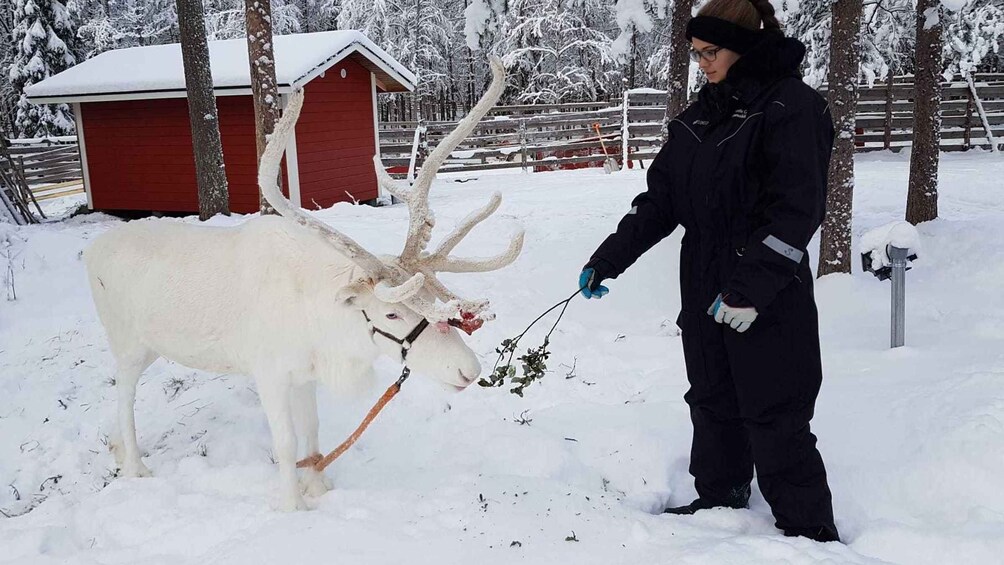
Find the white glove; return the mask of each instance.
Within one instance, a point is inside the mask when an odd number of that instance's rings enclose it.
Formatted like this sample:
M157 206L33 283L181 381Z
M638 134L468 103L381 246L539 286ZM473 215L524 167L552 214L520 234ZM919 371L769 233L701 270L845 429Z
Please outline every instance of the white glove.
M737 307L731 306L725 302L725 297L720 293L707 311L708 315L714 316L715 322L728 324L733 329L740 333L745 332L757 318L758 313L754 307Z

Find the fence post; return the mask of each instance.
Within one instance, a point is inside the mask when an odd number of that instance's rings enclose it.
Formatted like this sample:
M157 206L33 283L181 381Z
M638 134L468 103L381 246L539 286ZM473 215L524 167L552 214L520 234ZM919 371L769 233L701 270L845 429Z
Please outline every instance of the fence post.
M520 118L519 125L519 138L521 154L521 170L526 173L527 170L527 141L526 118Z
M971 141L972 129L972 121L974 100L972 91L967 90L967 100L964 125L964 146L966 150L971 149L972 145Z
M629 163L628 159L629 155L629 91L625 91L623 96L622 111L622 128L621 132L622 144L622 168L629 168Z
M884 149L889 150L891 146L891 136L893 113L893 86L895 79L890 72L890 75L887 80L886 99L886 108L884 136Z

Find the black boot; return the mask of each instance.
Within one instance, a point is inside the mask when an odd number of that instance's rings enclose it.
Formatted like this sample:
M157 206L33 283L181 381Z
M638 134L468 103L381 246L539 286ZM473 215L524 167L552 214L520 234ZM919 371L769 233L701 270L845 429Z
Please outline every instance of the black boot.
M731 491L724 501L714 501L704 498L698 498L687 505L667 508L663 513L679 515L690 515L700 510L704 510L714 508L727 508L738 509L747 508L750 495L750 489L749 484Z
M790 537L804 537L819 542L840 542L838 531L833 525L825 526L809 528L792 528L783 530L784 535Z

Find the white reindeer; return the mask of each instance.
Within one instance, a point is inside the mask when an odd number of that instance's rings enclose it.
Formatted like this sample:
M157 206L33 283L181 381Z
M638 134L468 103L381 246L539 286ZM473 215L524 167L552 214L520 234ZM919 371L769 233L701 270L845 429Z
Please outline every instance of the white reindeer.
M378 258L346 236L300 210L283 197L277 185L279 165L302 104L302 92L294 93L262 157L258 180L265 198L282 215L255 217L235 227L205 227L168 220L133 221L99 236L84 254L95 304L117 363L118 433L111 446L124 477L149 476L137 444L134 417L135 388L143 370L160 357L209 372L245 374L254 379L269 423L280 475L279 508L285 510L306 508L296 477L297 435L305 444L304 456L319 454L315 382L321 382L340 392L358 388L372 377L372 363L380 354L401 361L459 391L471 384L482 370L476 356L451 325L470 332L491 316L487 301L465 301L448 290L436 277L436 272L485 272L513 263L522 248L523 233L516 235L505 252L489 259L460 259L449 254L474 226L496 211L501 199L497 193L483 209L470 214L431 254L425 250L435 221L428 207L428 191L442 162L496 102L505 83L501 63L493 59L493 83L471 113L431 154L412 188L406 189L389 178L378 158L374 158L380 185L408 204L410 231L400 256ZM310 495L320 495L330 487L314 469L305 469L303 488Z

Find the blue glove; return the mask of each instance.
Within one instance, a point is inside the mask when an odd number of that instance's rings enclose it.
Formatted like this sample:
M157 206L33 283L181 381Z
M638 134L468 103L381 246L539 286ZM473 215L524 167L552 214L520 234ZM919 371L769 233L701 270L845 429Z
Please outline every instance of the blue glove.
M600 284L607 276L608 268L608 264L601 259L592 259L584 268L579 277L579 287L584 298L601 298L610 292L608 288Z

